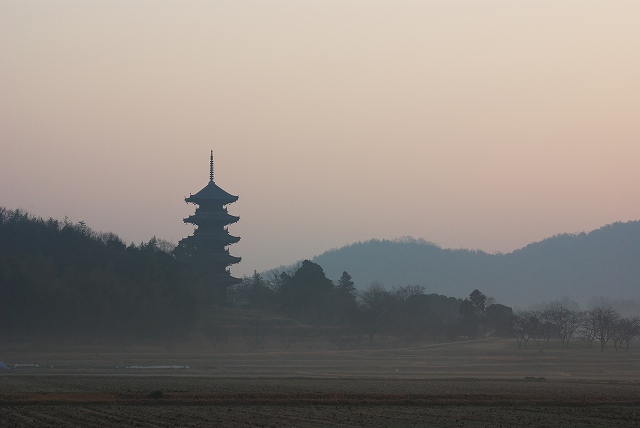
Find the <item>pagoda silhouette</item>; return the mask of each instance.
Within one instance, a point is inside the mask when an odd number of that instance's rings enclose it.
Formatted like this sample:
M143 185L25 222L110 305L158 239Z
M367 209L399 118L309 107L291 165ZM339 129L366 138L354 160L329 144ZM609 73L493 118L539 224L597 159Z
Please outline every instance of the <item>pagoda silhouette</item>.
M210 177L209 182L202 190L185 198L185 202L197 205L196 213L182 220L188 224L192 224L196 227L193 234L181 240L177 248L180 254L188 259L190 264L200 273L204 275L207 286L211 286L213 303L222 306L226 306L227 287L242 281L232 276L229 267L240 262L241 258L230 255L228 246L239 241L240 238L229 234L228 225L236 223L240 217L228 214L226 206L238 200L238 196L231 195L219 187L214 181L214 170L213 151L211 151L210 162Z

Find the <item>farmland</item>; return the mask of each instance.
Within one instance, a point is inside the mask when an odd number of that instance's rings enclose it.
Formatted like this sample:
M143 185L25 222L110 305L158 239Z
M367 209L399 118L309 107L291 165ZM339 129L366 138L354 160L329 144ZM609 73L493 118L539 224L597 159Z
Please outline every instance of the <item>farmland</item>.
M7 364L32 363L40 367L20 367L0 372L0 426L135 426L150 427L179 426L304 426L452 426L638 426L640 420L640 352L634 348L627 352L608 349L602 352L577 342L565 350L553 342L549 348L518 350L514 341L502 339L398 347L382 345L374 349L337 350L313 341L285 347L274 344L250 351L239 344L140 345L123 347L89 346L4 347L2 357Z

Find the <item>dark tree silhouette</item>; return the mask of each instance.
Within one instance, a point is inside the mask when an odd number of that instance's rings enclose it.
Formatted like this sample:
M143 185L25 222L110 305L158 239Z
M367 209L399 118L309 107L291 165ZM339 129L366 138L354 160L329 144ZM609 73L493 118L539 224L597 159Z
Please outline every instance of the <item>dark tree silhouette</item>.
M313 324L326 324L331 322L335 313L331 304L335 290L332 282L326 277L322 268L319 265L305 259L292 276L286 273L281 273L278 291L281 308L287 315L295 319Z
M477 338L480 335L483 339L486 335L486 309L489 304L493 303L493 298L489 298L477 289L474 289L468 298L464 300L460 307L460 314L462 317L462 326L464 331L467 336L473 339Z
M336 288L339 296L347 301L356 302L356 288L351 276L348 272L344 271L342 275L338 281Z
M513 313L512 308L498 303L487 306L486 313L486 320L487 328L493 331L494 335L502 337L511 336L512 332L513 318Z
M357 310L357 298L355 285L350 274L344 270L335 288L334 304L335 316L335 322L340 325L346 326L353 325L355 321Z

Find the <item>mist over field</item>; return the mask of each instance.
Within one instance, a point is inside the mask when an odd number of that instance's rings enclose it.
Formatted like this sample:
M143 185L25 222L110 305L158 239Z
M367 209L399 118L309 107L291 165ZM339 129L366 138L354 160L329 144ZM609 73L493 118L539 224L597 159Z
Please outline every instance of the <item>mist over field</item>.
M592 427L624 420L632 426L639 421L634 409L640 402L637 385L640 356L638 306L614 307L611 300L596 300L582 308L567 297L524 309L508 306L497 289L485 284L496 295L490 296L477 289L455 298L453 285L440 292L418 284L387 286L375 281L360 290L346 270L334 281L316 261L305 260L291 268L243 278L238 284L227 286L225 300L212 290L215 284L204 267L177 253L174 245L159 239L128 246L114 233L94 232L86 223L37 218L24 212L0 208L0 307L0 419L15 428L37 421L39 426L101 421L106 426L138 424L236 427L238 423L304 427L335 425L422 426L427 422L447 427L486 425L490 423ZM627 260L636 258L638 222L612 224L588 234L558 236L523 248L512 269L532 267L538 277L553 278L554 271L566 280L594 265L611 276L619 268L618 281L633 273ZM385 266L412 264L431 267L424 276L432 282L452 280L445 275L454 272L457 285L468 275L476 286L482 269L495 269L506 255L494 255L466 250L445 250L425 242L405 239L401 242L369 241L327 253L356 250L339 260L361 261L354 253ZM538 287L535 296L551 294L551 290ZM439 269L445 273L439 278L428 275Z

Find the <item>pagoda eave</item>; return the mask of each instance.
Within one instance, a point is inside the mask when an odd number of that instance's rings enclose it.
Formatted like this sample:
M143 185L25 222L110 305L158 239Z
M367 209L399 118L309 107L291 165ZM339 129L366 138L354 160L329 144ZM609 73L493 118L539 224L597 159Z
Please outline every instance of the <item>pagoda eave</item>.
M203 224L219 224L226 225L235 223L239 221L240 217L238 216L234 216L224 212L218 213L198 213L198 212L188 217L183 219L183 223L189 223L198 225Z
M212 233L208 233L198 232L186 239L203 243L209 242L213 243L222 244L225 246L235 243L239 242L241 238L227 234Z

